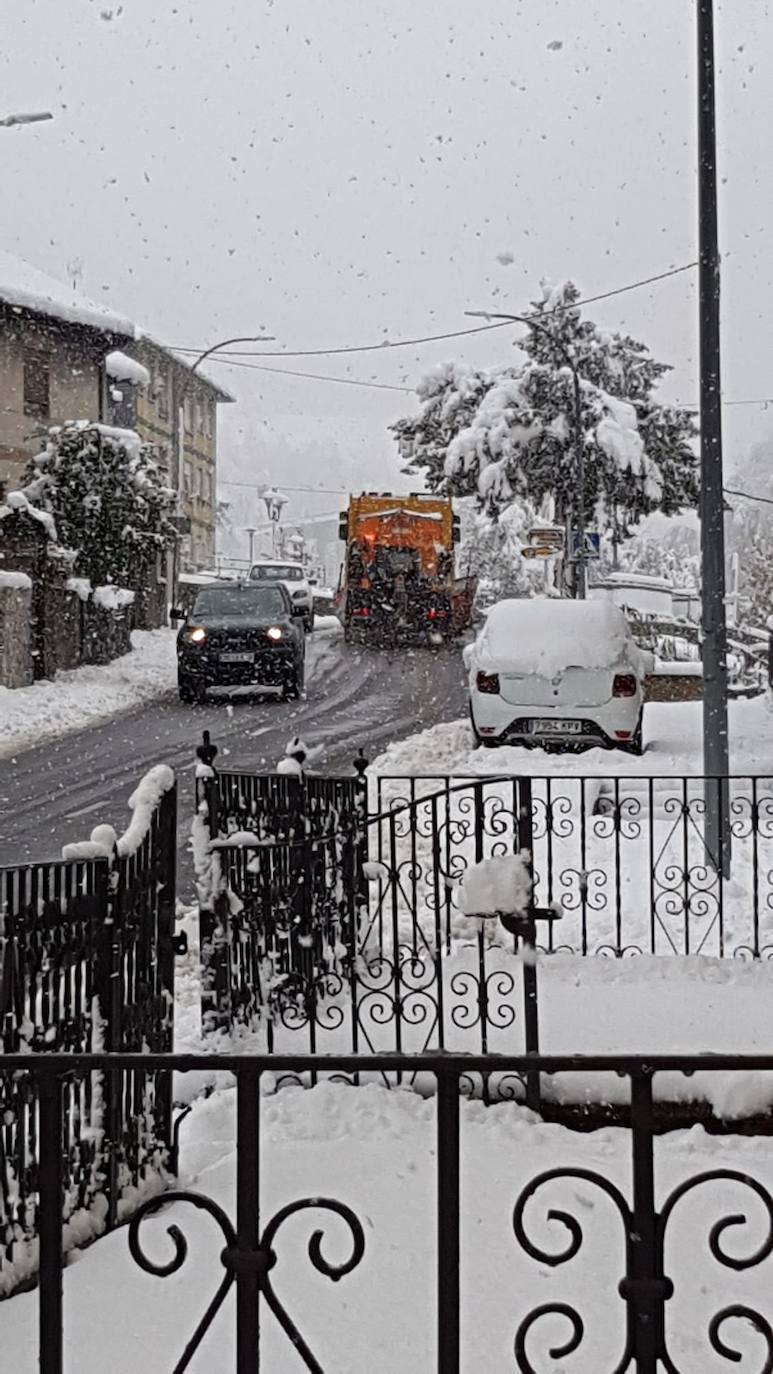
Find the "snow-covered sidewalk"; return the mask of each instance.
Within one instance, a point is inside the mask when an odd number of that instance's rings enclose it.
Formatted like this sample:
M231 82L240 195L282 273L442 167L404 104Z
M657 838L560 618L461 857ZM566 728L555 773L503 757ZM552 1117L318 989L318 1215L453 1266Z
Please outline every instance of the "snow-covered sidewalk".
M530 750L516 746L474 749L471 727L467 719L443 723L394 744L372 763L371 772L417 775L445 774L458 777L493 774L567 777L598 776L647 777L702 774L701 702L652 703L645 707L644 723L645 753L639 759L620 751L595 749L576 754L550 754L539 748ZM773 706L769 694L751 699L732 701L729 709L731 773L742 775L773 775Z
M165 628L151 631L133 631L131 652L106 665L84 666L57 674L53 680L41 680L28 687L13 690L0 687L0 758L107 719L161 696L172 694L176 688L175 630Z
M435 1101L373 1085L356 1088L324 1082L312 1090L284 1090L261 1104L261 1209L264 1223L286 1204L301 1198L328 1197L352 1207L365 1233L365 1255L352 1272L333 1285L311 1266L307 1249L312 1230L322 1230L322 1254L333 1264L347 1261L353 1242L345 1222L320 1209L306 1210L279 1228L273 1287L325 1370L341 1374L404 1374L436 1368ZM536 1303L572 1302L587 1327L579 1353L565 1366L587 1374L615 1367L624 1345L624 1306L617 1289L624 1267L623 1231L618 1213L596 1186L581 1178L546 1185L527 1206L525 1224L530 1238L552 1256L566 1248L569 1236L559 1222L546 1222L547 1208L559 1208L578 1220L583 1238L577 1258L556 1269L527 1256L514 1238L512 1209L523 1186L548 1168L579 1167L599 1172L630 1198L630 1137L619 1128L584 1135L541 1123L513 1104L462 1103L461 1143L462 1370L511 1374L515 1330ZM220 1282L223 1236L210 1217L183 1203L144 1223L144 1249L158 1263L167 1263L175 1251L166 1229L177 1225L188 1241L188 1258L177 1273L163 1279L143 1273L130 1258L125 1229L115 1232L81 1254L64 1276L65 1367L74 1374L165 1374L180 1356ZM670 1354L682 1374L707 1374L726 1366L708 1347L710 1317L729 1301L749 1304L770 1317L771 1260L740 1274L718 1264L708 1251L709 1232L720 1217L743 1212L749 1221L720 1242L731 1254L747 1257L766 1239L765 1208L744 1183L715 1182L682 1201L668 1227L665 1268L676 1287L666 1317ZM182 1184L210 1197L235 1219L235 1092L227 1088L197 1102L182 1131ZM729 1166L772 1187L773 1163L769 1140L712 1137L697 1127L655 1141L656 1197L660 1203L679 1183L704 1171ZM37 1293L18 1295L0 1307L3 1369L32 1374L37 1370ZM234 1374L234 1299L232 1291L189 1369L194 1374ZM299 1374L300 1360L263 1303L261 1355L271 1374ZM548 1369L546 1350L567 1340L567 1324L547 1317L532 1331L528 1347L536 1369ZM747 1322L734 1322L723 1333L752 1369L762 1368L761 1338Z

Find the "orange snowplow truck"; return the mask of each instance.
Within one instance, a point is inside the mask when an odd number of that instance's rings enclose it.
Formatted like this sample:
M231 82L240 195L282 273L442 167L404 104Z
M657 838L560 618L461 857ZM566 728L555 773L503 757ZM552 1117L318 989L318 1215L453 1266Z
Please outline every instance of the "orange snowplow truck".
M397 496L386 493L368 493L351 497L348 510L341 513L339 534L346 547L339 592L339 612L347 639L390 644L407 639L438 644L458 633L470 620L474 586L469 579L456 581L454 571L454 548L459 538L459 523L449 499L430 495Z

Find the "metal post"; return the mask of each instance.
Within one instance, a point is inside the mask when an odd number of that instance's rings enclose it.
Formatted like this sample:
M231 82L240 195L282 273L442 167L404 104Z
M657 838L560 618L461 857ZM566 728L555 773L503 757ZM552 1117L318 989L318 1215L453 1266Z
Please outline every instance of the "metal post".
M459 1177L460 1141L459 1074L441 1066L437 1079L437 1171L438 1321L438 1374L459 1374L460 1366L460 1181Z
M259 1297L262 1275L257 1259L260 1246L260 1077L254 1070L244 1070L237 1074L237 1251L239 1259L236 1275L236 1374L256 1374L260 1367L259 1337L260 1329Z
M39 1079L39 1219L38 1228L39 1252L39 1374L63 1374L62 1245L63 1164L62 1145L62 1078L41 1068Z
M698 128L699 178L700 308L701 549L702 569L703 671L703 764L705 777L722 779L721 787L707 781L706 806L706 845L709 857L719 873L729 876L731 853L727 777L729 772L724 515L721 415L720 333L720 267L718 235L713 0L698 0L698 73L699 95Z
M654 1192L652 1078L649 1073L636 1073L631 1077L631 1121L633 1180L632 1232L628 1240L628 1273L620 1289L629 1305L629 1328L632 1338L632 1351L637 1374L657 1374L662 1344L665 1299L669 1296L671 1286L658 1271L658 1259Z

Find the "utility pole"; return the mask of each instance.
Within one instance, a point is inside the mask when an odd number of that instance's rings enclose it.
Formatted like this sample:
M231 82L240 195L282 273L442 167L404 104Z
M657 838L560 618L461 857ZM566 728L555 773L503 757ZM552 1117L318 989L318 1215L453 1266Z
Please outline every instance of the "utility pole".
M710 860L720 874L729 875L731 854L728 775L729 769L724 511L721 411L720 330L720 263L718 233L713 0L698 0L698 76L699 254L701 514L703 713L703 764L706 781L706 844Z

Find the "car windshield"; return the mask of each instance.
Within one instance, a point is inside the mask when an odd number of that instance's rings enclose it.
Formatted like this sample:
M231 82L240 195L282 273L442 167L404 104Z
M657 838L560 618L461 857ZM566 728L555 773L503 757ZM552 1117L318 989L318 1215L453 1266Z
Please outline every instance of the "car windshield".
M301 565L259 565L253 568L250 575L252 581L271 582L298 581L303 580L304 572Z
M286 613L286 601L281 589L277 587L256 587L234 586L231 587L210 588L200 591L193 606L192 619L201 619L215 616L248 618L277 617Z

